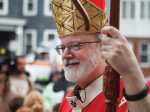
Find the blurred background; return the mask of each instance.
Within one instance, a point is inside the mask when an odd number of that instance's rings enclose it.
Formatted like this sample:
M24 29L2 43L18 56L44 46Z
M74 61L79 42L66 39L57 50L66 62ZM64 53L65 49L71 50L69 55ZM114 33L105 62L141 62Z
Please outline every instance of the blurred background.
M58 105L66 91L69 87L74 85L72 83L68 82L64 79L63 66L61 61L61 57L56 53L55 49L56 45L60 43L53 19L49 3L50 0L0 0L0 58L1 70L9 69L9 76L11 80L11 85L9 86L16 85L10 88L17 93L22 92L19 96L26 96L27 92L31 85L34 85L34 88L40 93L44 100L45 111L50 110L47 112L54 112L53 107L57 108ZM120 21L120 28L123 33L127 38L131 46L144 73L146 80L150 79L150 27L150 0L121 0ZM109 0L107 0L107 6L108 8L107 13L109 13ZM21 92L23 87L27 88L27 91ZM25 85L22 87L18 87L18 85ZM30 81L32 84L26 84ZM20 90L17 88L21 88Z

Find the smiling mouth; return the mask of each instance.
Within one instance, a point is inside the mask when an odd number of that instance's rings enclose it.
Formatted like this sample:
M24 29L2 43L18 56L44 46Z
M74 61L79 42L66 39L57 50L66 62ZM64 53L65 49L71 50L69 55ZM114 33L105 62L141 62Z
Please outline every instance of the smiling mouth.
M69 62L64 65L67 67L75 66L81 64L78 62Z

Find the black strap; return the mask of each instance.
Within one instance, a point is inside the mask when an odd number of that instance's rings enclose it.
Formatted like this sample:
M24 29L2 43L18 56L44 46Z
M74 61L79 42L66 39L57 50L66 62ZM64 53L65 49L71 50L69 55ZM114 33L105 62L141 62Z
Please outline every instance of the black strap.
M123 92L124 92L124 97L125 97L127 101L136 101L140 100L144 98L148 95L149 87L146 85L145 85L142 91L135 95L129 95L125 92L125 88Z

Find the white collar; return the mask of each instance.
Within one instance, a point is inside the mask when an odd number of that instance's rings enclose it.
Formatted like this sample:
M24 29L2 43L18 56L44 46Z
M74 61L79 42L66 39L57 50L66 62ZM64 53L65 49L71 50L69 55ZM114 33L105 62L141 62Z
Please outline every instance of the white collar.
M72 103L76 105L77 106L72 107L74 106L71 107L76 108L81 108L79 109L86 107L93 99L94 101L94 98L100 94L102 92L103 88L103 76L100 77L93 82L87 87L86 86L85 90L81 90L80 95L82 99L85 99L84 103L82 103L75 97L77 96L67 97L68 102L72 105ZM86 95L86 100L85 97L85 93Z

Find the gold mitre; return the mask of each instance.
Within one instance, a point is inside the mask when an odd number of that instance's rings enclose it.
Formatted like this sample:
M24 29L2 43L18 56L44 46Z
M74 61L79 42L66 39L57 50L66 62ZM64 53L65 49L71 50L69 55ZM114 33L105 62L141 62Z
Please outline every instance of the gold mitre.
M104 10L101 9L96 7L95 5L91 3L86 0L52 0L51 5L52 10L57 29L60 36L61 37L63 37L67 35L82 33L91 33L100 32L101 28L107 23L107 18L105 13Z

